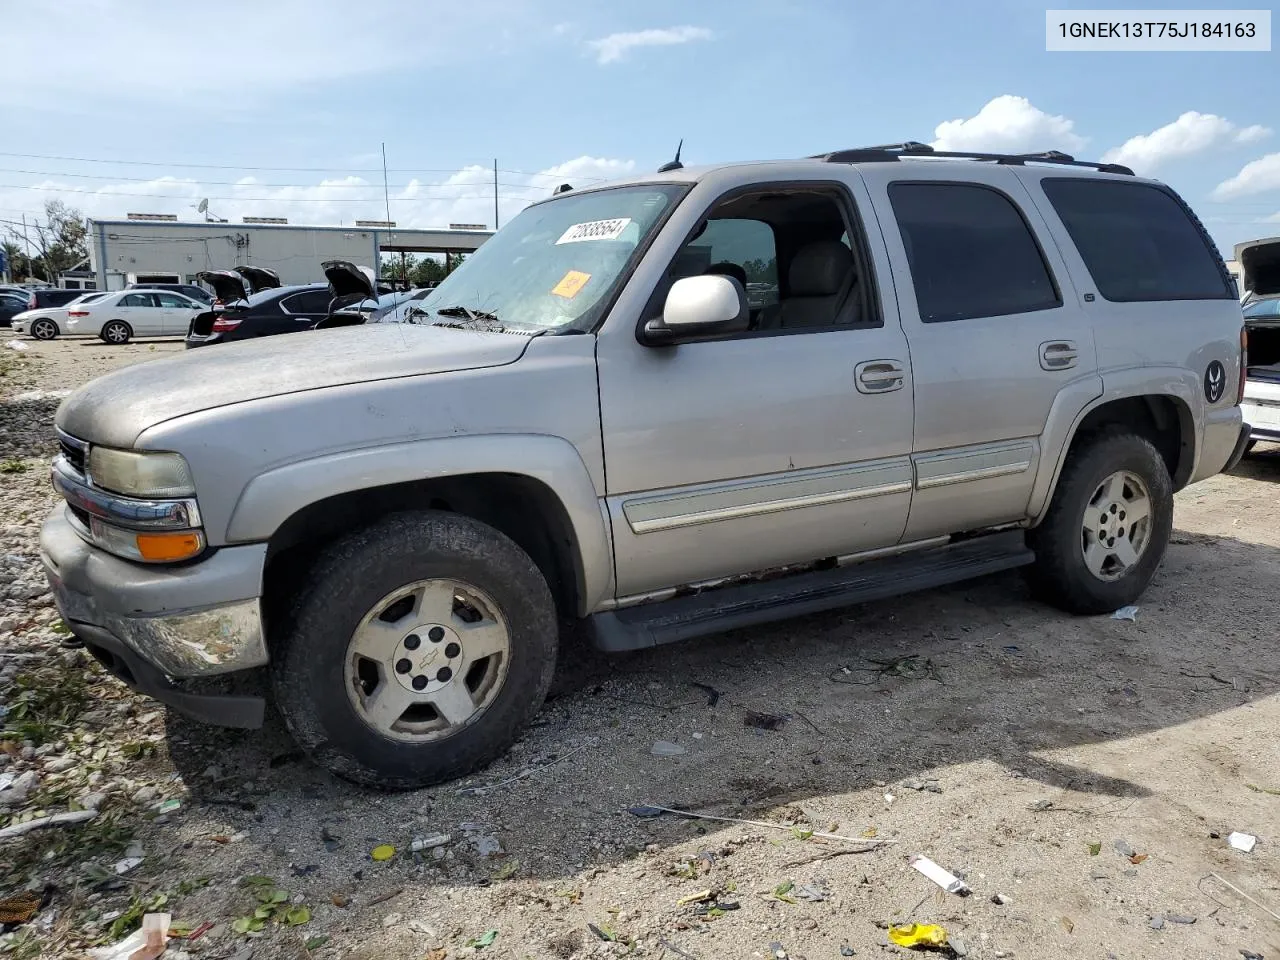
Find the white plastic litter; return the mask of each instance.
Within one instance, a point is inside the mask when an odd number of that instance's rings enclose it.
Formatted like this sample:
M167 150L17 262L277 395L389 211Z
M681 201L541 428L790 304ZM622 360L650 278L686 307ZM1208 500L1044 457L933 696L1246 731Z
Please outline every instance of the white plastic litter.
M969 892L969 888L965 882L928 858L918 855L911 858L909 865L949 893L960 894Z
M165 951L172 915L167 913L159 914L152 913L144 916L142 926L127 938L107 947L96 948L88 951L89 955L96 960L157 960Z
M1239 832L1232 832L1228 837L1228 842L1231 847L1246 853L1252 852L1256 844L1257 840L1255 836Z
M1137 616L1139 611L1139 607L1134 605L1127 605L1115 611L1112 615L1112 619L1119 620L1136 621Z
M20 352L25 352L29 350L29 347L24 342L17 340L11 340L7 343L9 348Z
M670 757L683 755L688 752L686 747L667 741L656 741L651 748L651 752L654 756L665 757Z

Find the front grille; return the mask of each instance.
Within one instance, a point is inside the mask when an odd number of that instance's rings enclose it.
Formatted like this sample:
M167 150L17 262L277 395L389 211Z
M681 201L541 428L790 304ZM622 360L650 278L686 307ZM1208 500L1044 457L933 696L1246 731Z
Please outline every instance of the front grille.
M85 475L85 447L77 442L71 440L64 436L59 436L59 450L70 467L81 475Z

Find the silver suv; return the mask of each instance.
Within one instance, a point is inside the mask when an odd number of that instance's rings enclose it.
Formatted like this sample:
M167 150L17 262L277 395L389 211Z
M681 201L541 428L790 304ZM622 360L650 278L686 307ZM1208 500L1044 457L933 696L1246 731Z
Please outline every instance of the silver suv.
M1234 465L1249 435L1240 413L1243 317L1224 263L1192 212L1167 185L1061 155L955 155L905 143L788 161L682 169L558 195L525 209L418 305L430 318L420 324L369 325L235 344L120 370L81 388L62 403L53 482L66 500L42 528L43 556L64 620L117 677L186 714L222 725L259 726L262 698L209 692L198 679L268 667L278 709L298 743L319 763L348 779L392 789L422 786L470 773L505 750L537 712L551 681L562 629L578 620L606 651L637 649L1022 567L1043 599L1076 615L1109 612L1140 597L1167 549L1175 491Z

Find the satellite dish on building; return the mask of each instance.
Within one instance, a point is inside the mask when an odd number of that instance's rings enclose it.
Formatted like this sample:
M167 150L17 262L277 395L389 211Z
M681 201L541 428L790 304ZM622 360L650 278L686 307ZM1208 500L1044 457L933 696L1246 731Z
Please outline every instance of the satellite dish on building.
M208 198L201 200L197 207L198 212L203 214L207 212L208 208Z

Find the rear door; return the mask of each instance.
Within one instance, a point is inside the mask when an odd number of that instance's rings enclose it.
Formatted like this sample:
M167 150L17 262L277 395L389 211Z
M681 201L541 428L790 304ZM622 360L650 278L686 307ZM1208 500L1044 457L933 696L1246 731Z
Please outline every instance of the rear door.
M136 291L125 294L119 301L106 320L118 319L128 323L135 337L158 336L163 333L164 325L163 312L157 299L157 294L152 292Z
M860 169L881 211L903 323L909 341L915 393L915 418L912 457L917 485L904 538L911 541L1025 518L1041 454L1041 436L1061 395L1081 404L1101 393L1091 325L1081 310L1062 259L1026 189L1010 168L976 163L937 165L925 162L866 165Z
M157 292L154 295L159 303L162 327L161 333L166 336L185 335L192 318L198 310L197 305L185 297L170 292Z
M310 329L316 323L328 315L329 304L334 296L328 288L316 288L299 292L286 297L279 304L285 318L277 332L292 332L296 330Z

